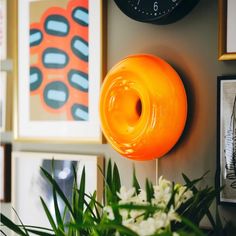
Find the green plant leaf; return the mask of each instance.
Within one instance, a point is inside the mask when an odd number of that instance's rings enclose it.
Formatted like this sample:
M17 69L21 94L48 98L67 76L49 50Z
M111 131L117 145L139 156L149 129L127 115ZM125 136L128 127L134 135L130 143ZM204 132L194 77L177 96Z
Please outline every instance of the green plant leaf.
M97 230L96 231L93 227L91 230L91 236L100 236L100 235Z
M58 236L56 234L52 234L45 232L36 230L29 228L27 228L28 231L36 235L45 236Z
M64 227L62 218L60 212L58 205L57 196L56 191L54 185L53 188L53 198L55 213L56 218L58 227L60 229L63 231L64 231Z
M211 204L213 201L214 197L216 197L222 189L223 188L221 188L214 191L214 193L213 195L212 193L210 198L208 198L208 203L207 205L207 200L205 200L205 206L204 211L210 222L213 228L216 228L217 226L217 224L215 222L209 209L210 208L206 206ZM201 193L195 186L199 181L203 180L205 176L210 172L208 170L203 176L192 181L185 175L183 173L182 175L185 181L186 185L187 188L192 190L194 194ZM201 217L200 215L199 218ZM207 192L206 194L208 194Z
M187 218L193 222L198 225L201 220L208 210L210 206L215 198L216 193L211 188L207 188L197 192L192 199L192 202L189 202L189 203L188 207L187 205L183 212L181 212L181 215Z
M138 182L136 175L135 167L133 165L133 184L132 184L136 191L136 194L139 194L141 189L141 188Z
M13 210L15 213L17 217L21 224L21 226L25 232L27 236L29 236L29 235L23 223L15 209L13 207Z
M56 191L54 185L52 186L53 198L53 199L55 214L58 227L63 231L64 231L63 221L62 220L58 204ZM52 171L52 177L55 181L54 173L55 169L54 164L54 158L51 163L51 169L52 167L51 173Z
M96 227L99 229L110 229L118 231L120 233L122 234L120 235L131 236L140 236L137 233L126 227L120 224L116 224L112 222L108 222L110 223L106 223Z
M63 212L62 217L63 223L65 221L68 210L67 206L65 206Z
M26 236L26 234L22 231L20 227L14 223L4 215L1 212L0 215L0 222L7 227L19 235Z
M41 196L40 198L41 202L44 209L46 215L49 221L49 222L53 229L56 234L58 233L57 227L50 212L43 199L42 198Z
M113 169L112 168L111 160L109 159L107 170L107 172L105 180L105 192L106 198L105 200L108 205L113 203L117 203L118 201L118 197L116 193L120 190L120 187L121 185L119 172L117 167L115 163Z
M85 198L84 199L85 193L85 167L83 167L81 178L80 184L78 192L79 193L78 206L78 215L76 219L76 221L81 222L83 221L83 214Z
M103 206L96 200L96 190L92 196L91 196L85 193L85 196L90 199L90 203L88 204L90 204L92 209L94 208L96 213L96 217L99 222L101 221L101 217L100 213L102 208L103 210Z
M72 230L77 230L75 231L82 234L80 235L89 235L88 232L91 231L92 228L95 227L94 225L86 222L82 223L76 222L71 222L67 224L66 223L66 228L67 226L70 230L74 229Z
M94 191L93 195L89 197L90 201L88 204L86 200L85 203L86 207L87 205L87 209L85 211L85 215L87 215L87 214L91 216L91 215L95 218L93 218L96 223L99 223L101 219L98 209L96 205L96 191ZM95 209L95 213L94 211Z
M115 164L114 163L113 170L112 186L112 192L115 198L116 195L116 200L118 200L117 192L119 192L121 187L120 175L118 169L117 165Z
M208 170L207 172L203 174L200 178L195 179L191 181L186 175L182 173L182 176L186 184L186 186L188 189L192 189L194 192L197 191L196 187L194 186L205 178L205 177L209 172Z
M94 201L95 202L95 206L96 205L100 208L102 209L103 207L103 205L99 202L96 200L97 199L92 196L94 195L90 196L89 194L85 193L85 196L89 198L89 199ZM95 192L96 192L96 191L95 190Z
M48 181L52 184L52 187L53 185L55 189L58 194L63 201L64 203L67 207L73 217L75 217L74 214L73 210L68 200L61 189L57 183L47 171L41 167L41 170L44 175Z
M112 188L112 166L111 159L109 159L107 169L106 180L107 184L110 188L111 190Z
M175 189L175 185L176 184L172 183L172 193L169 201L166 208L169 210L172 205L175 206L175 196L178 190L179 189Z
M112 186L112 166L110 158L108 162L106 177L105 180L106 180L105 183L106 184L105 189L106 199L105 199L108 205L109 204L112 202L113 202Z
M177 232L179 236L197 236L196 233L194 233L182 230L178 230ZM204 236L206 236L205 233ZM170 235L172 236L172 234Z
M80 214L79 205L79 197L78 188L77 177L77 173L75 168L73 164L73 173L74 177L72 193L72 207L75 217L75 219L78 219L81 213Z
M205 234L194 224L188 219L184 217L181 217L182 222L190 229L195 233L195 236L205 236Z
M94 223L99 223L99 221L96 216L94 212L93 213L93 209L90 205L90 204L85 201L85 204L87 208L85 214L84 212L84 217L85 221L89 219L92 219Z
M154 196L154 190L153 185L147 178L146 181L146 185L145 183L147 197L147 201L151 203L151 200Z
M160 229L158 232L153 234L152 236L173 236L172 232L168 231L170 230L166 231L168 230L162 231L160 233Z
M136 210L142 210L146 211L150 213L154 213L156 211L160 211L164 209L159 207L160 206L152 205L146 205L140 204L142 205L136 204L131 203L129 204L121 204L113 205L112 207L115 209L119 209Z
M47 231L52 232L54 231L50 228L43 227L30 225L25 225L25 228L28 229L32 229L44 231L46 232Z

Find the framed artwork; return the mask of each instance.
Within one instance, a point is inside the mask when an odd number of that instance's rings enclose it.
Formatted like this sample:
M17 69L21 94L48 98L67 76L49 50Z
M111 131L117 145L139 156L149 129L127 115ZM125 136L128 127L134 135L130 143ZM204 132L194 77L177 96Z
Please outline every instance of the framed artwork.
M25 225L32 225L50 227L45 213L41 204L40 197L43 198L53 217L55 212L54 210L52 190L51 186L42 175L40 168L41 167L52 173L52 159L54 159L54 177L62 190L71 203L73 180L73 165L77 171L78 184L80 183L80 179L83 167L85 167L86 175L86 181L85 190L88 194L97 191L98 200L102 200L103 188L103 178L98 166L103 170L103 158L98 156L81 155L71 154L41 153L31 152L13 152L12 155L13 159L12 192L12 203L18 214ZM59 209L63 216L64 208L63 202L58 198Z
M3 202L10 202L11 200L11 145L9 144L5 144L1 143L0 148L0 201Z
M219 52L218 59L221 60L235 60L236 58L236 47L235 43L236 39L236 27L235 29L236 14L234 9L236 8L236 1L234 0L219 0L219 48Z
M218 108L217 117L217 153L218 157L217 166L217 185L221 187L221 186L225 186L224 187L220 194L219 199L219 203L225 203L227 204L236 203L236 76L218 76L218 103L217 110Z
M2 61L6 59L7 51L7 43L6 45L7 39L7 11L6 0L0 0L0 60L1 64L0 79L0 132L1 132L5 131L6 125L6 81L7 75L5 71L2 71Z
M15 127L15 139L30 141L32 140L43 141L76 142L89 142L102 143L102 136L99 119L99 110L98 106L100 87L103 75L104 62L103 45L103 26L104 22L103 1L79 0L18 0L18 22L19 26L18 45L18 73L17 90L17 107Z

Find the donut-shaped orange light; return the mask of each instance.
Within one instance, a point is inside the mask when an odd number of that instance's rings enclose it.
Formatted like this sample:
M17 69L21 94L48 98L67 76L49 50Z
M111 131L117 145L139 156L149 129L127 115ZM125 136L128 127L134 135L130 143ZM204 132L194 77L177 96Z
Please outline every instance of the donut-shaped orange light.
M100 117L102 129L105 136L115 150L125 157L135 160L149 160L161 157L164 155L175 145L182 133L186 122L187 112L187 98L184 86L179 76L173 68L165 61L157 57L150 55L134 55L128 57L121 61L110 70L105 79L101 90L100 101Z

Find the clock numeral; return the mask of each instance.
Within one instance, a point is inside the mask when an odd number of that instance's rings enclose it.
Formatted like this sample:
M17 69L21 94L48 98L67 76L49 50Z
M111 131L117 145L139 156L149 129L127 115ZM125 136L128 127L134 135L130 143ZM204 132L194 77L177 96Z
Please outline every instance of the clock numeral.
M154 3L153 7L154 11L158 11L158 2L154 2Z

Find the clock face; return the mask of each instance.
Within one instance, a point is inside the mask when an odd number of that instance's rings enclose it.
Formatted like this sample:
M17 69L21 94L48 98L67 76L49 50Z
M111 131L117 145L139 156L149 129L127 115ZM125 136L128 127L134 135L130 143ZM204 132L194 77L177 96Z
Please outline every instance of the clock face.
M153 16L157 18L158 18L162 17L170 12L178 5L181 0L137 0L128 0L128 3L131 8L133 8L134 11L138 12L139 15L145 19L145 17L149 16Z
M167 23L171 23L171 21L174 21L181 18L196 5L199 0L115 0L116 3L123 12L128 16L136 20L146 22L159 23L157 22L165 24L164 20L162 19L167 19ZM171 20L166 18L174 18Z

